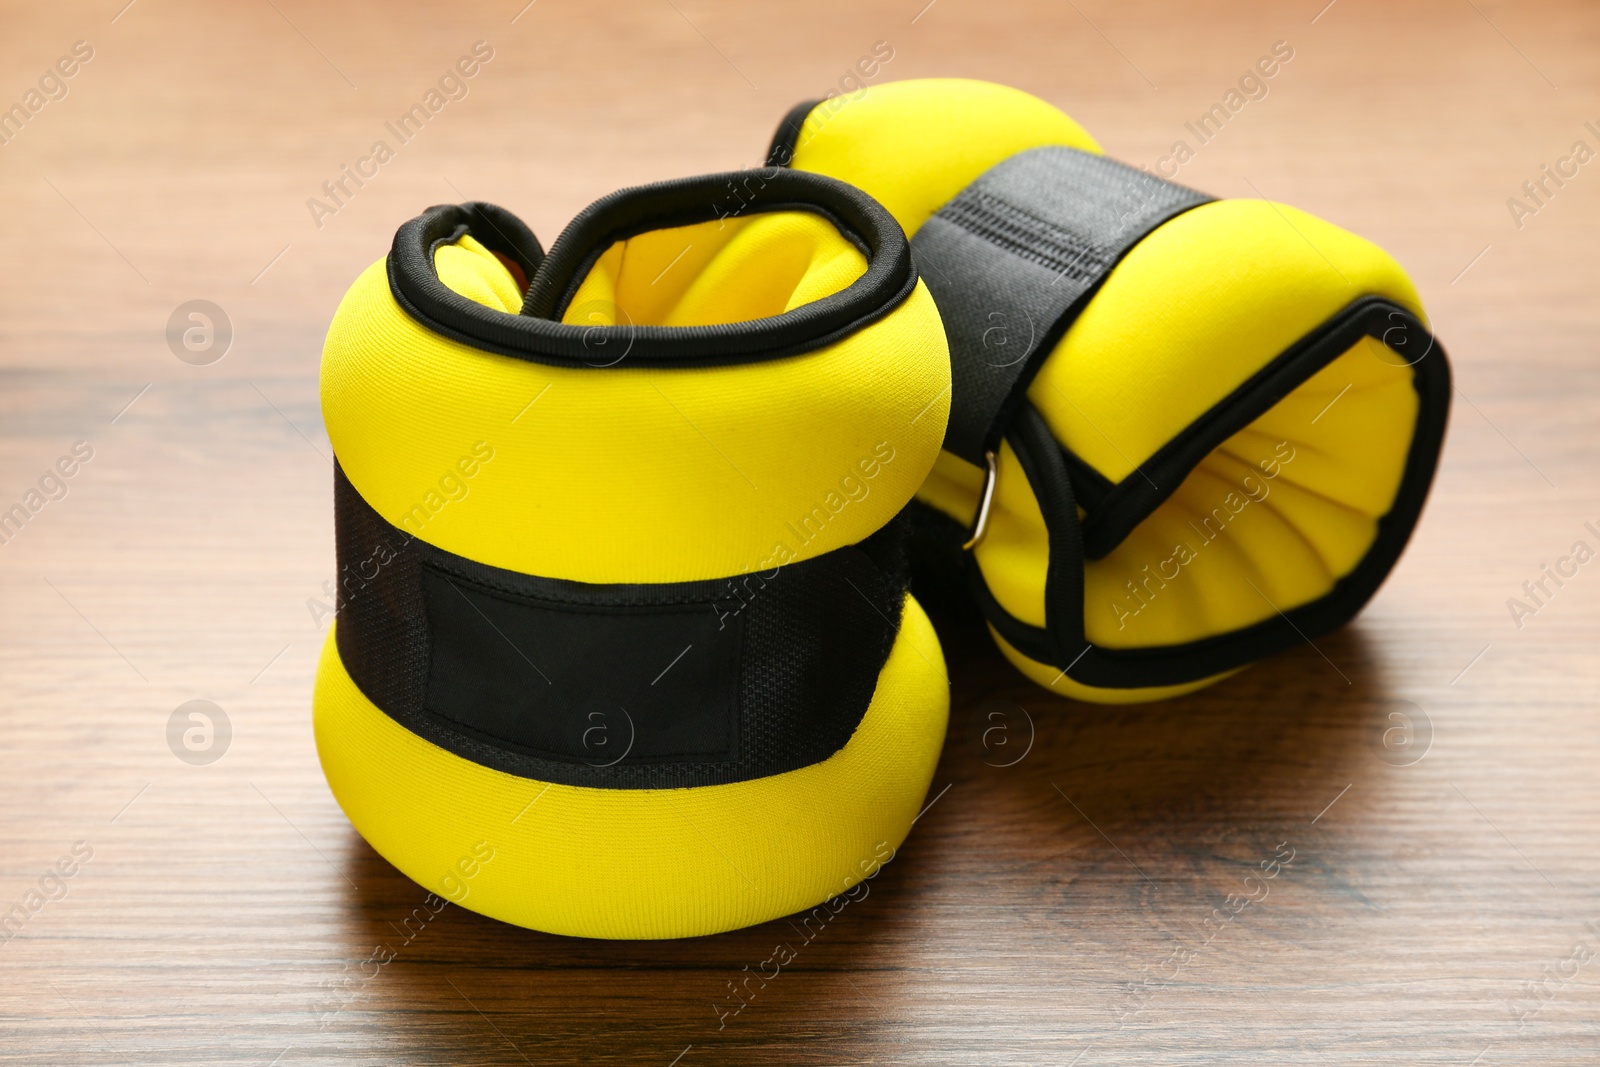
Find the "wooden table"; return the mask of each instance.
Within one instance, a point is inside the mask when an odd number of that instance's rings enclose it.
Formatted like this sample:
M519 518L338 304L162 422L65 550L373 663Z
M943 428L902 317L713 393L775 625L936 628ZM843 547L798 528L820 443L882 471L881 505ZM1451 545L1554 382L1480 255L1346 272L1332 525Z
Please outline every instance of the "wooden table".
M7 224L0 233L0 508L16 502L79 440L94 454L0 554L4 753L0 787L0 907L24 901L58 860L75 870L0 951L0 1061L38 1064L563 1063L720 1064L1595 1063L1600 1056L1600 729L1595 720L1600 563L1586 567L1518 628L1506 603L1600 519L1596 450L1600 163L1590 163L1518 226L1506 201L1580 139L1600 147L1600 10L1573 0L1237 1L1187 9L1155 3L822 2L801 8L689 0L620 4L353 5L110 0L89 5L9 5L0 42L0 103L18 99L81 40L94 54L0 151ZM1356 624L1194 697L1127 710L1069 704L1025 683L970 629L946 627L955 709L933 803L894 864L735 1019L716 1024L727 982L792 934L785 922L685 943L598 943L533 934L448 906L408 940L400 925L425 893L372 853L335 806L316 764L308 708L324 582L332 576L330 463L315 387L322 331L346 285L425 204L484 197L516 209L547 241L588 201L628 183L754 164L786 106L829 89L880 40L894 51L880 78L956 74L1010 81L1064 106L1124 160L1152 164L1278 40L1294 59L1179 174L1215 194L1285 199L1381 242L1409 267L1452 354L1459 388L1441 473L1422 525L1398 570ZM306 204L478 40L494 55L447 108L319 227ZM222 306L234 331L225 359L199 367L176 359L164 336L174 308L197 298ZM233 732L223 759L192 767L168 749L168 717L195 698L223 707ZM1261 862L1289 856L1263 897L1231 913ZM1396 710L1415 720L1413 761L1380 741ZM1012 748L983 742L1002 714ZM393 962L362 966L379 944Z

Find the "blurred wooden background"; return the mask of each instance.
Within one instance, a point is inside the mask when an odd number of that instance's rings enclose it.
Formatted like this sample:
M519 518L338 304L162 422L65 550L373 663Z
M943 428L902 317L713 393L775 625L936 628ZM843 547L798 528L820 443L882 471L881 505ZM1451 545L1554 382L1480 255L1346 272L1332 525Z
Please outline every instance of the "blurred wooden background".
M1518 629L1506 603L1600 519L1594 439L1600 389L1600 162L1589 163L1518 220L1506 202L1581 139L1600 149L1600 9L1576 0L1211 0L1197 4L826 0L805 6L682 0L449 4L97 0L96 4L7 4L0 18L0 103L45 101L0 150L0 510L20 500L80 440L94 453L0 553L0 909L52 895L0 949L0 1062L51 1064L1008 1064L1227 1063L1594 1064L1600 1056L1599 724L1600 564L1584 568ZM332 575L330 474L315 385L322 333L345 286L424 205L480 197L517 210L547 242L591 199L638 181L756 164L786 107L826 91L881 40L894 52L879 79L948 74L1007 80L1065 107L1122 159L1151 165L1278 40L1295 58L1179 174L1213 194L1281 198L1379 241L1410 269L1454 358L1459 390L1442 470L1419 535L1373 606L1350 628L1188 699L1126 710L1074 705L1029 686L973 632L947 628L955 707L936 800L893 865L738 1016L717 1027L727 983L792 934L784 922L687 943L593 943L532 934L448 906L409 938L402 924L425 895L366 848L331 800L316 763L307 707L320 626L309 606ZM319 228L306 204L480 39L494 56L442 112ZM190 366L168 350L168 316L196 298L224 308L234 337L220 362ZM223 707L233 735L216 763L189 766L168 749L168 716L194 698ZM1396 710L1416 724L1410 755L1380 742ZM1293 854L1272 880L1245 882L1265 861ZM55 67L82 40L93 57Z

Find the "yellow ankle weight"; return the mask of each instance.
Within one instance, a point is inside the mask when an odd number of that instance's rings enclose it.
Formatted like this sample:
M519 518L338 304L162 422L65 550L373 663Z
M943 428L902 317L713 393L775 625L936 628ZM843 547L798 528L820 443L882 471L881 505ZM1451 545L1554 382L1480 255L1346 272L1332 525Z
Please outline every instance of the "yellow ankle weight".
M877 85L855 97L796 107L780 127L768 161L853 182L887 206L912 237L913 254L949 330L955 393L945 450L919 494L919 548L965 578L1002 651L1031 678L1064 694L1105 703L1153 699L1195 689L1268 654L1341 626L1371 597L1404 548L1432 479L1449 406L1449 369L1407 275L1373 244L1289 206L1256 200L1215 200L1105 158L1094 140L1060 110L1013 88L968 80L922 80Z
M613 194L583 212L546 253L519 219L487 203L436 207L400 228L388 257L361 274L338 308L324 347L321 402L334 451L339 608L317 675L314 732L331 791L358 830L390 863L433 892L497 919L556 933L607 938L671 938L730 930L817 905L867 877L904 838L923 800L946 728L947 684L937 639L906 587L907 504L932 469L945 429L951 379L944 330L897 223L869 197L831 178L777 169L668 182Z

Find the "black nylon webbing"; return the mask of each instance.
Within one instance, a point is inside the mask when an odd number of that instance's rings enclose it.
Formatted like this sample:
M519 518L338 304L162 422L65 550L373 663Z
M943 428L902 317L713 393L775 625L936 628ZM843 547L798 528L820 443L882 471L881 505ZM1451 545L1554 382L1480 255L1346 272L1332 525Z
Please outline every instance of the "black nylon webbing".
M334 495L340 572L337 635L339 655L352 680L373 704L408 730L462 758L520 777L595 788L662 789L735 782L779 774L825 760L848 742L867 711L899 628L907 581L908 519L898 517L862 542L770 570L711 580L642 585L604 585L537 577L485 565L439 549L382 519L336 466Z
M944 448L981 467L985 452L996 447L1004 427L1037 368L1111 269L1131 248L1163 222L1212 198L1099 155L1064 147L1044 147L1020 153L989 169L930 218L911 241L912 256L939 308L950 344L953 380L952 407Z

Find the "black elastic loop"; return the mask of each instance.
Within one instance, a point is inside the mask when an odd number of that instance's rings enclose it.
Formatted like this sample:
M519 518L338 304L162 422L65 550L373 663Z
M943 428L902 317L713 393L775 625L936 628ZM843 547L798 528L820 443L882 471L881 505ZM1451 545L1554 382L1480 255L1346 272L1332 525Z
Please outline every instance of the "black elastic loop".
M546 254L537 254L538 243L513 215L486 204L439 205L403 225L397 233L387 263L391 291L398 305L427 329L474 347L534 362L566 366L596 367L592 327L556 322L592 262L615 242L647 231L735 219L762 212L805 211L824 217L859 248L869 260L866 272L843 290L776 316L736 323L682 327L625 324L627 365L643 362L666 367L698 367L765 361L817 350L876 321L897 308L915 288L917 278L903 230L880 204L850 185L813 173L770 168L662 182L621 191L596 202L575 218ZM461 227L493 251L505 253L528 271L531 280L521 315L497 311L455 292L438 279L430 250Z
M1052 661L1067 662L1078 655L1085 645L1083 615L1083 558L1082 541L1072 481L1065 458L1046 421L1030 403L1017 410L1007 437L1045 517L1049 549L1045 587L1046 627L1053 650Z

